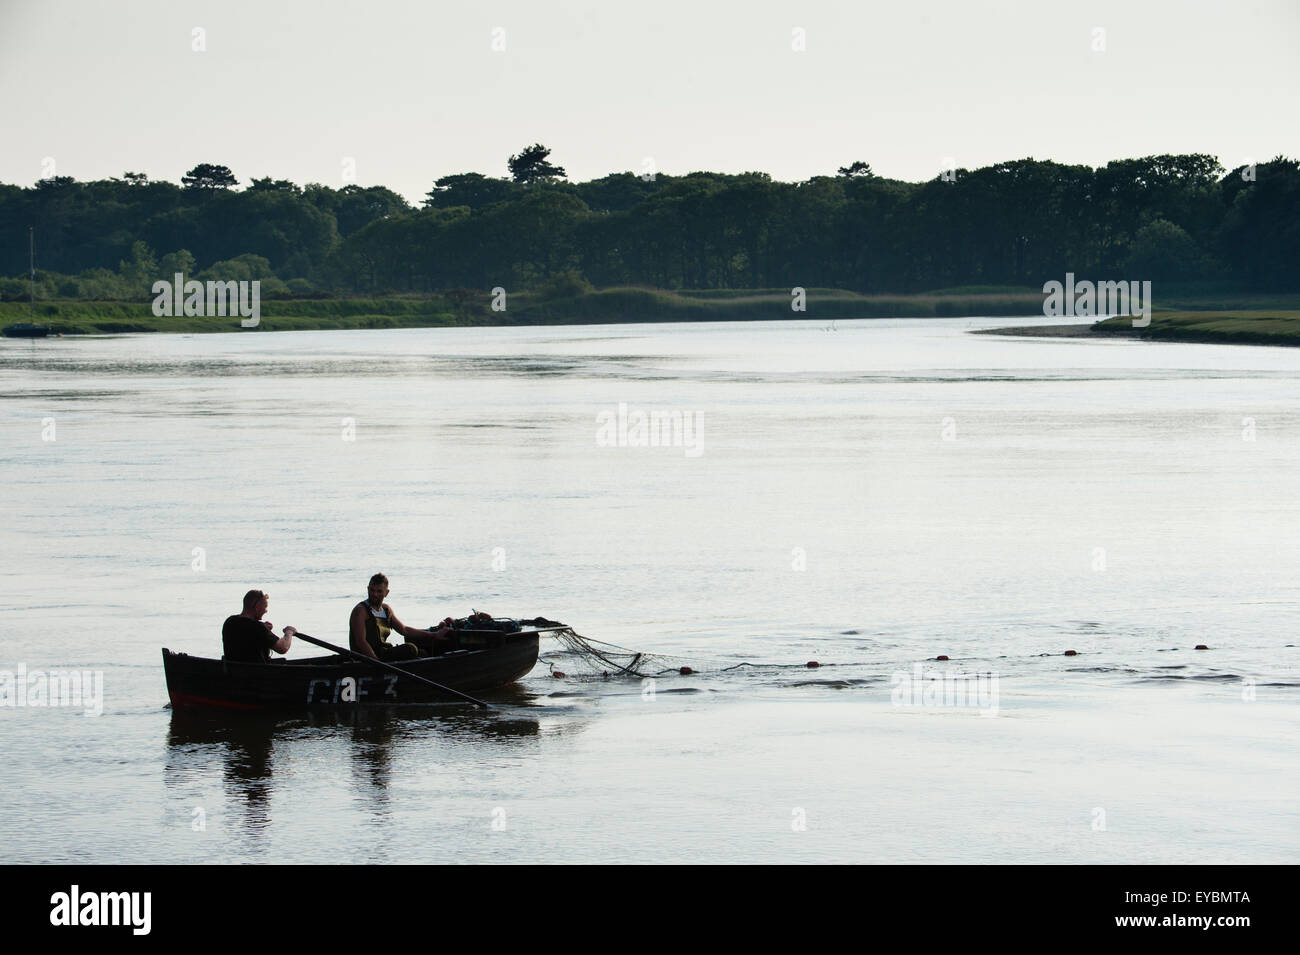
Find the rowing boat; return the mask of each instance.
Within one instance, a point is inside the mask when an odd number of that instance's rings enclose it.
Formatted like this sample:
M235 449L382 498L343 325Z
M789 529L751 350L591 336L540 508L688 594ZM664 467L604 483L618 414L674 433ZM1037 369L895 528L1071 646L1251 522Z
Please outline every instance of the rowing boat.
M162 649L168 691L173 708L218 708L230 710L382 706L445 703L456 699L417 679L404 679L390 668L382 669L335 655L258 663L249 663L197 657ZM497 688L518 680L535 667L539 648L539 629L523 629L508 633L486 631L458 633L460 648L446 653L391 664L395 668L463 693Z
M41 326L25 322L4 326L3 331L4 337L19 338L43 338L48 336L50 329L46 326Z

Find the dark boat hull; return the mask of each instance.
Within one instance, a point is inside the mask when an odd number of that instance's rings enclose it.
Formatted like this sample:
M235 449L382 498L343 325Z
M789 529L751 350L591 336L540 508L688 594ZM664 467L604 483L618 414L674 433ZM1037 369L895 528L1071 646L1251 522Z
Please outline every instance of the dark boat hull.
M19 323L14 325L4 327L3 331L4 337L42 338L47 337L49 333L49 328L44 326L38 326L27 323Z
M457 698L417 681L360 661L345 660L336 655L257 664L208 659L162 649L168 692L174 709L207 708L250 710L422 705L456 702ZM513 682L534 669L538 654L538 634L532 631L504 634L483 649L463 649L442 655L392 664L399 669L465 693L493 689Z

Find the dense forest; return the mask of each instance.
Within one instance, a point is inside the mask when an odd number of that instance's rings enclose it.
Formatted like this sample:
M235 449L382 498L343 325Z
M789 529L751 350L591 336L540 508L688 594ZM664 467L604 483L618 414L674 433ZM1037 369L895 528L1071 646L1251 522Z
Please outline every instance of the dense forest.
M557 282L575 288L638 285L672 289L831 287L864 292L911 292L966 286L1035 286L1070 272L1094 278L1224 281L1256 290L1300 290L1300 163L1286 158L1226 171L1212 155L1173 155L1117 160L1099 168L1025 159L945 174L919 184L877 177L863 161L803 182L780 182L763 173L641 176L628 172L572 183L540 144L509 158L507 178L464 173L438 179L418 209L387 187L300 185L284 180L254 179L242 190L230 169L214 164L197 165L178 185L134 173L99 182L50 177L29 188L0 184L0 276L0 299L14 301L28 295L28 225L34 228L40 298L148 299L152 282L162 276L262 280L265 295L428 293L450 290L526 289Z

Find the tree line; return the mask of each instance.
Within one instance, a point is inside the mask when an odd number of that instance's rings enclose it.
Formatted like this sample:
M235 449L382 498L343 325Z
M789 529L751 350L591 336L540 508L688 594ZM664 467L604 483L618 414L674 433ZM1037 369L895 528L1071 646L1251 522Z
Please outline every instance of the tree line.
M657 175L623 172L572 183L540 143L510 157L505 178L465 172L439 178L417 208L386 187L299 185L287 180L251 179L245 189L224 165L199 164L176 185L132 173L99 182L50 177L29 188L0 184L0 276L0 298L27 295L27 226L35 226L42 297L147 298L152 281L181 270L186 276L261 279L270 294L349 294L432 293L453 289L530 288L559 280L573 287L634 285L698 289L835 287L864 292L914 292L966 286L1037 286L1068 271L1095 278L1229 281L1246 290L1300 289L1300 162L1286 158L1226 171L1214 156L1194 154L1116 160L1098 168L1027 159L947 172L917 184L876 176L865 161L801 182L776 182L766 173Z

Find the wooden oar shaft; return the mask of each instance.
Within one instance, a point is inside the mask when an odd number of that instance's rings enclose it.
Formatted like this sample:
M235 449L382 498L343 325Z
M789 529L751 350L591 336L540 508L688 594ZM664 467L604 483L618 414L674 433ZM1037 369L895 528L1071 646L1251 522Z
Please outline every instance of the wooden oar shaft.
M461 698L482 708L490 708L488 704L469 695L398 667L347 648L340 647L298 631L293 635L319 647L343 655L348 656L393 672L405 678L425 684L438 690Z

